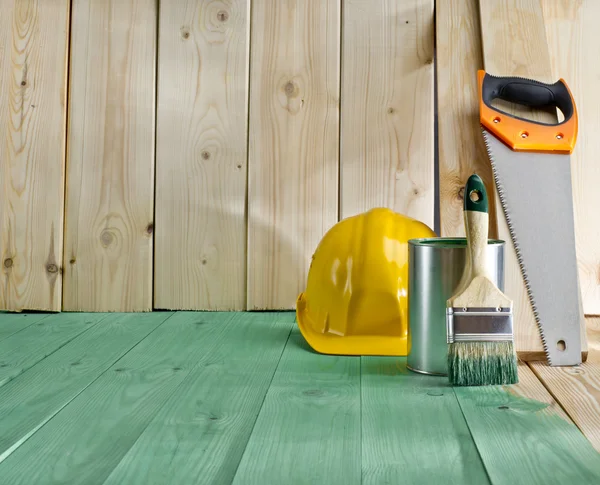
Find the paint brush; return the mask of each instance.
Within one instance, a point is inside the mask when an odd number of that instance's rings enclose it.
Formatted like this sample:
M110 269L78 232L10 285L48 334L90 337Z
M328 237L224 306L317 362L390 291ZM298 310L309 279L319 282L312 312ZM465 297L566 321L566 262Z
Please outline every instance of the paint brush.
M456 292L447 302L448 377L451 384L458 386L472 386L513 384L518 383L517 360L513 342L513 303L493 282L486 268L489 217L488 212L488 199L485 187L480 177L474 173L467 181L464 194L464 217L467 240L467 261L461 283L457 287Z

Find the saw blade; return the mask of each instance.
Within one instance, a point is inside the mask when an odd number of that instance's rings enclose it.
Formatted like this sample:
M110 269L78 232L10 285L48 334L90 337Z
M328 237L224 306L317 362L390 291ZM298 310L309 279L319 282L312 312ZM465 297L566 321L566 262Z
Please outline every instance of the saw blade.
M575 242L570 155L523 152L514 151L482 127L484 139L493 171L496 186L506 219L549 364L553 366L577 365L581 363L581 320L583 316L581 304Z

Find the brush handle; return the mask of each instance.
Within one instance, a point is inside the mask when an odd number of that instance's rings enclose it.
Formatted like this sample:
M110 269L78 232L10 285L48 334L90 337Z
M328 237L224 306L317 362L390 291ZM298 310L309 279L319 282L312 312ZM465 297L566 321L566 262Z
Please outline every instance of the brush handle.
M465 222L467 235L468 257L470 257L470 278L472 279L478 276L488 276L486 260L489 221L488 208L488 198L484 183L478 175L474 174L469 177L467 182L464 194L464 206Z

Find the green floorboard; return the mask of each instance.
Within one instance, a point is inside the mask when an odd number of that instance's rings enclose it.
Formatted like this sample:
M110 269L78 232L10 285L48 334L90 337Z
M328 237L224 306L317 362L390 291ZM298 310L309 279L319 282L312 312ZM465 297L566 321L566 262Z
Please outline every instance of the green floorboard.
M4 460L8 460L13 452L53 417L100 375L154 329L168 318L170 314L154 313L136 315L116 315L101 322L8 383L0 388L0 463L0 483L13 483L4 476L8 468L4 464ZM28 458L37 462L38 457L33 455Z
M544 403L513 395L499 386L489 386L476 388L454 388L461 408L491 481L495 485L511 485L520 484L535 485L600 484L600 456L585 437L575 426L556 415L546 412Z
M50 316L44 313L43 313L0 313L0 341Z
M518 397L500 387L451 388L444 377L423 376L406 370L406 358L333 356L314 353L300 335L292 312L238 313L202 312L157 312L125 314L73 314L35 315L34 320L23 319L0 343L0 406L0 485L101 484L207 484L211 485L330 484L352 485L403 484L600 484L600 456L574 425L547 411L545 404Z
M198 314L183 312L174 315L126 354L26 442L0 464L0 483L9 483L15 485L80 483L88 485L102 484L145 430L160 409L195 367L211 361L211 354L230 333L234 315L225 313ZM32 456L36 465L31 467Z
M233 482L236 485L299 484L334 484L353 485L361 483L360 378L360 357L318 355L312 352L297 329L295 328L285 349Z
M4 384L42 360L84 332L91 328L106 316L102 314L74 314L58 314L52 315L14 334L0 342L0 387Z
M406 358L381 357L361 357L362 426L362 484L412 484L419 483L442 484L471 484L484 485L489 483L484 467L471 437L455 395L446 378L414 374L406 368Z
M219 346L215 347L182 382L107 480L105 485L195 484L230 484L233 478L294 322L294 314L267 313L263 314L240 314L231 323Z

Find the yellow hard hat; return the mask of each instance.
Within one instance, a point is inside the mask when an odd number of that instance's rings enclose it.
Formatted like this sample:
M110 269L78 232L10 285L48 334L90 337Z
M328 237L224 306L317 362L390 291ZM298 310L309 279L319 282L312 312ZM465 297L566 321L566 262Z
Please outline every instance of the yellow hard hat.
M299 329L308 343L315 351L326 354L349 355L382 355L403 356L407 354L408 239L437 236L426 224L385 208L376 208L345 219L332 227L321 240L312 258L305 291L298 296L296 303L296 312Z

